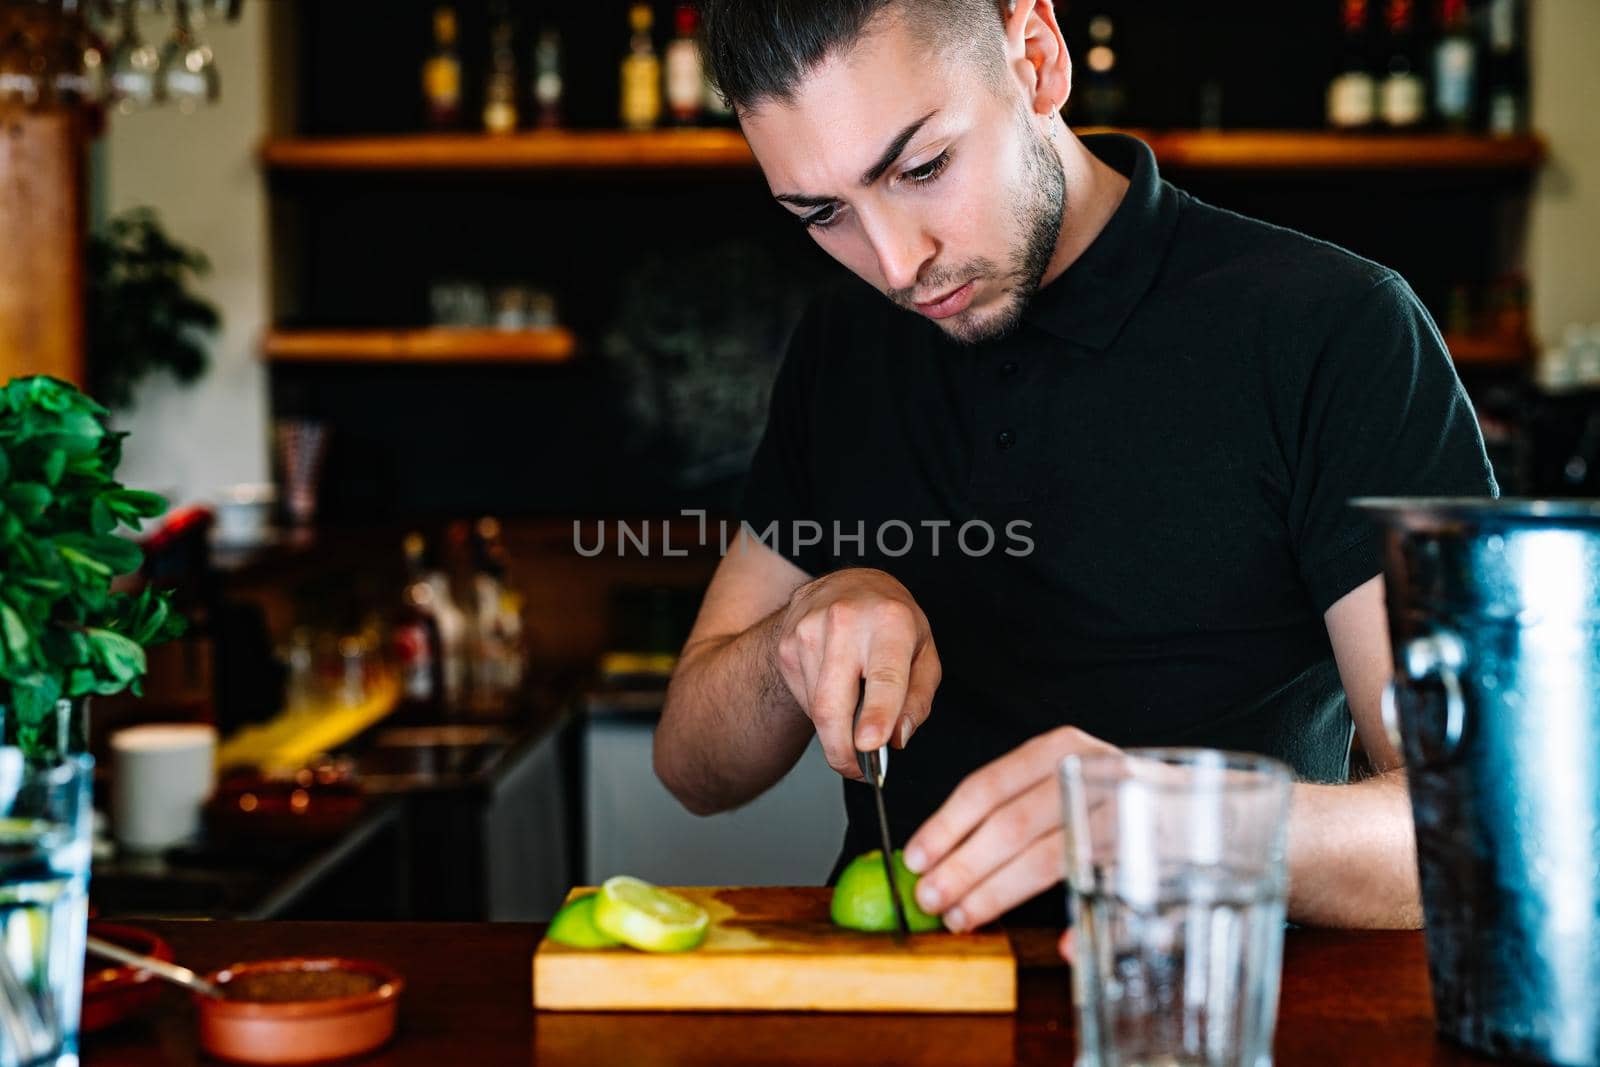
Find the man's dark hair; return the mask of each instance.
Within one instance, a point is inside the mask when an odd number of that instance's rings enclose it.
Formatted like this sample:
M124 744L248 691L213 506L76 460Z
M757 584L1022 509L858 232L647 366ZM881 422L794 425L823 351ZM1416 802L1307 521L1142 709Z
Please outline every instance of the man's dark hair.
M1010 8L1009 0L705 0L703 7L704 44L715 85L730 104L742 112L768 100L790 103L802 79L829 56L854 45L881 15L902 14L931 42L987 52L976 59L1001 68L998 43L1003 11Z

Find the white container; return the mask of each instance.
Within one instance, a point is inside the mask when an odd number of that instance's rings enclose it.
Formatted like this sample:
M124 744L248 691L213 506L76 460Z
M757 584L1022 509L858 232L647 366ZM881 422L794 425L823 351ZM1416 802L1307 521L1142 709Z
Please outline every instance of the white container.
M111 737L114 776L112 801L113 835L120 846L133 851L156 852L190 841L199 834L202 808L214 789L217 734L212 726L201 724L148 724L123 729Z
M231 485L219 491L216 507L215 539L224 545L249 546L263 543L269 540L277 497L276 487L269 483Z

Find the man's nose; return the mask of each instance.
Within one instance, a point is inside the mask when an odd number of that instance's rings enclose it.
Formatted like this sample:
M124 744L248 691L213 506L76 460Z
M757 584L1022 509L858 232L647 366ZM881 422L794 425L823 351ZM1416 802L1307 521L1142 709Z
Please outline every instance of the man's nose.
M868 237L878 261L885 286L889 291L914 289L924 266L937 254L937 244L925 230L911 218L886 213L874 219L868 226Z

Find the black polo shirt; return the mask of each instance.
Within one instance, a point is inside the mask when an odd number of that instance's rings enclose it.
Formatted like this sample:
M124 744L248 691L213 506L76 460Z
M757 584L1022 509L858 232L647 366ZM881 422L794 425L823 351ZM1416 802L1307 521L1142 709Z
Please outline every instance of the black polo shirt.
M903 842L967 774L1037 734L1068 723L1118 745L1203 745L1266 753L1285 760L1306 780L1344 780L1352 726L1322 614L1332 603L1382 570L1375 530L1346 504L1357 495L1494 495L1497 491L1473 412L1433 321L1398 274L1327 243L1208 205L1161 180L1151 150L1132 137L1103 134L1083 142L1132 183L1108 225L1078 260L1034 297L1013 334L982 346L955 345L934 325L857 282L815 301L795 331L748 481L742 518L812 576L855 565L881 568L902 581L926 613L944 670L930 719L904 753L893 753L885 795L896 842ZM848 856L875 847L875 819L868 789L847 782ZM1058 922L1061 903L1055 894L1043 914Z

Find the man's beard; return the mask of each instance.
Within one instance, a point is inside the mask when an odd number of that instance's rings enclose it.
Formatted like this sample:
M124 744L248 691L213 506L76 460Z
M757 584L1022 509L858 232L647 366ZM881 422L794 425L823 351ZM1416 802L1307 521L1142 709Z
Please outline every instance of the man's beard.
M922 292L939 291L976 279L999 278L1005 283L1001 294L1002 306L982 320L962 325L965 313L940 324L950 338L960 343L974 345L999 339L1017 328L1028 302L1037 292L1055 251L1065 210L1065 179L1061 162L1047 139L1037 134L1028 116L1022 118L1029 146L1025 175L1016 196L1023 240L1008 271L1002 271L991 259L974 259L957 269L937 268L918 280ZM914 294L918 289L891 290L888 295L893 302L909 310L915 310Z

